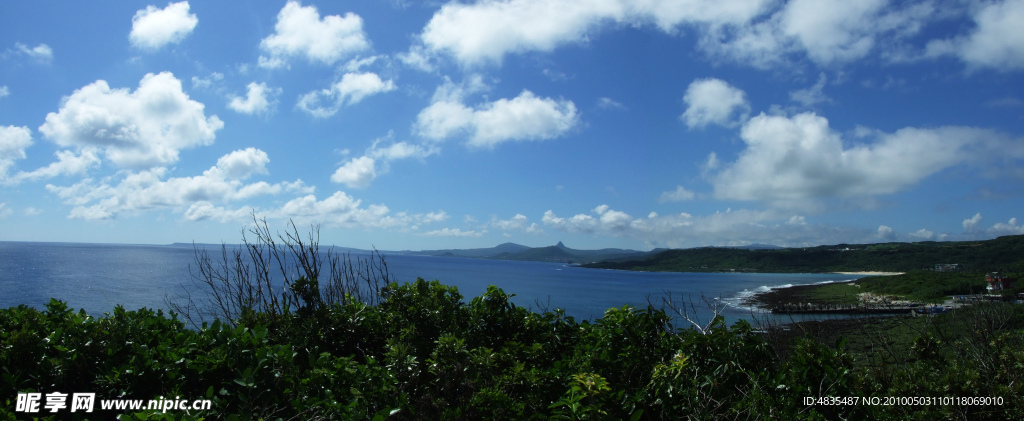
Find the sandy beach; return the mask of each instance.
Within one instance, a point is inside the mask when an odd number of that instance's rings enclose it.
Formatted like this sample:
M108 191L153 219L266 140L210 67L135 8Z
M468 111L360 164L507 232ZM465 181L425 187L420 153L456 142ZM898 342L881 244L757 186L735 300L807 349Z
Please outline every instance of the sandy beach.
M901 275L905 272L887 272L865 271L860 272L833 272L837 274L850 275L878 276L890 276Z

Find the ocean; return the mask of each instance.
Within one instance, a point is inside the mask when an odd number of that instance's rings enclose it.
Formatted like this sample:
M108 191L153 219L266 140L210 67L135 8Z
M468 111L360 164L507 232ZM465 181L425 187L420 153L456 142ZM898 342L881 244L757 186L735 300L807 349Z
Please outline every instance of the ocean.
M648 300L659 304L669 292L677 300L692 301L705 319L710 315L702 301L702 297L719 304L728 323L765 316L764 312L741 306L743 297L777 287L854 280L857 275L820 274L678 273L656 273L590 269L555 263L507 261L451 257L437 257L384 253L393 280L409 282L422 278L456 286L467 302L486 291L488 285L495 285L514 296L513 303L534 309L561 308L576 319L591 319L601 317L606 309L627 305L646 307ZM146 307L152 309L168 309L167 300L176 298L192 286L190 268L195 269L195 251L192 245L151 246L137 245L13 242L0 242L0 309L22 304L41 309L53 298L67 302L72 309L83 309L94 317L110 312L119 304L130 310ZM220 255L220 246L206 249L216 258ZM353 253L352 258L369 256Z

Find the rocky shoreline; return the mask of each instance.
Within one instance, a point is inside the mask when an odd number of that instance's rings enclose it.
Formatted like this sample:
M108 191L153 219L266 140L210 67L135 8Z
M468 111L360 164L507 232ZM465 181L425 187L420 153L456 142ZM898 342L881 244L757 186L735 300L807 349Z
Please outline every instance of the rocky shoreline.
M811 293L815 288L821 287L821 284L813 284L811 285L800 285L782 288L771 289L767 292L755 294L745 298L741 305L749 307L755 307L767 310L783 307L788 304L801 303L808 303L816 305L827 305L832 303L815 298ZM846 283L851 283L856 281L847 281Z
M848 299L838 301L823 297L814 291L827 286L847 284L856 285L856 280L825 284L800 285L790 287L773 289L767 292L756 294L745 299L741 305L770 311L777 314L849 314L853 315L862 314L902 314L914 311L925 306L922 302L900 299L868 292L858 293L856 301L851 303Z

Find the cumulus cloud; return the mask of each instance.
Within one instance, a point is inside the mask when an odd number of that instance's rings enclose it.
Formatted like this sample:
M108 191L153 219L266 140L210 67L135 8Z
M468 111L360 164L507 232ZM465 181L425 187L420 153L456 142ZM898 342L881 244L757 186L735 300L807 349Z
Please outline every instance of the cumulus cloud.
M579 234L616 236L638 240L652 247L731 246L761 243L785 246L802 246L841 242L866 242L875 240L875 232L864 230L834 227L808 223L804 217L775 210L727 210L701 216L684 213L662 215L652 212L645 217L633 217L626 213L612 209L605 204L586 212L569 217L560 217L550 210L544 213L542 221L545 226L558 231Z
M699 34L698 45L708 55L762 68L769 68L807 60L821 66L845 65L878 52L885 60L898 61L910 47L907 40L943 14L932 1L893 4L887 0L846 1L840 0L795 0L784 2L769 0L553 0L496 0L471 3L449 2L436 12L420 33L418 41L407 54L410 63L423 64L430 57L448 56L463 66L500 65L506 55L534 52L549 52L566 45L585 44L596 35L609 28L653 26L668 34L678 34L682 28L692 28ZM1016 48L1018 36L993 30L1003 36L998 43ZM1015 22L1012 17L1006 17L1000 23L985 21L987 27L1006 28L1002 24ZM1015 7L1003 7L1006 12L1015 11Z
M497 64L505 55L535 51L549 52L562 45L587 42L590 34L599 32L605 24L653 25L666 32L674 32L680 24L722 25L743 23L758 15L770 2L766 0L686 1L652 0L587 0L581 1L559 0L508 0L479 2L470 4L450 2L437 11L419 35L424 48L433 53L449 55L464 65Z
M265 83L258 83L252 82L247 85L247 93L244 98L235 96L231 97L228 107L237 112L245 114L263 114L269 112L277 100L273 98L280 93L280 88L268 88Z
M979 229L982 218L980 211L972 217L964 220L962 224L964 232L969 233L975 232Z
M1007 235L1019 235L1024 234L1024 226L1020 225L1015 217L1011 218L1005 223L997 223L987 229L982 230L981 225L982 217L981 213L976 213L972 218L964 219L963 224L964 234L970 238L976 238L993 237Z
M879 240L886 241L892 241L896 238L894 230L890 227L885 225L880 225L877 230L877 236Z
M369 186L376 177L389 172L391 162L395 160L414 158L423 159L438 152L438 148L431 146L425 146L417 145L406 142L390 142L390 136L376 140L363 156L353 158L337 169L330 179L334 182L344 184L352 188L364 188Z
M839 0L794 0L786 3L766 18L740 25L714 27L703 33L699 42L701 49L713 56L762 68L769 68L787 64L805 57L812 62L822 66L843 65L866 57L873 52L881 50L884 55L895 57L903 39L918 33L936 14L934 5L928 2L890 6L887 0L872 0L851 2Z
M688 190L681 186L677 186L675 190L671 191L667 191L662 193L659 198L659 203L676 202L680 202L690 200L694 198L695 196L694 192Z
M192 100L182 91L181 82L168 72L145 75L134 92L124 89L113 89L101 79L80 89L64 99L58 112L48 114L38 131L60 146L82 149L96 148L102 150L104 157L120 167L139 168L169 165L179 160L179 150L212 143L217 130L223 129L223 122L215 115L206 118L203 104Z
M5 127L0 127L0 182L7 182L7 173L14 165L16 160L27 158L25 151L32 143L31 130L26 127L7 126Z
M363 188L368 186L377 176L374 158L363 156L352 159L340 167L332 174L331 179L332 182L345 184L350 187L357 188Z
M447 217L444 211L410 215L404 212L392 213L388 207L382 204L363 206L361 200L356 199L341 191L337 191L323 200L319 200L312 194L293 199L277 209L266 212L271 217L284 219L289 218L305 223L317 223L334 227L351 228L359 227L364 228L393 228L408 227L415 224L426 224L441 221Z
M680 117L691 129L704 127L710 124L716 124L727 127L736 125L746 119L750 112L750 106L743 91L719 79L709 78L696 80L689 85L683 99L687 105L687 109Z
M15 47L17 52L26 56L40 63L49 64L53 59L53 52L52 48L45 44L40 44L35 47L28 47L27 45L20 43L15 43Z
M189 14L190 8L188 1L174 3L169 3L166 8L160 9L152 5L137 11L132 20L132 29L129 35L130 42L137 48L148 50L156 50L168 44L179 43L192 32L199 22L195 14Z
M13 178L17 181L28 180L34 180L55 177L61 175L83 175L87 173L88 169L99 165L101 160L97 155L95 149L85 149L77 153L66 150L57 151L54 153L58 160L46 166L29 172L20 172Z
M931 41L926 48L926 55L934 57L949 55L955 56L972 68L989 68L1000 71L1010 71L1024 68L1024 28L1021 24L1024 19L1024 0L1005 0L985 3L974 12L973 19L976 26L969 34L952 39Z
M491 225L498 229L505 231L516 230L522 230L527 227L528 219L525 215L518 214L507 220L502 220L495 218L492 220Z
M10 95L10 92L8 87L6 86L0 86L0 98L5 97Z
M792 117L760 115L750 119L742 128L740 136L747 145L733 164L722 164L719 171L709 174L717 198L779 202L830 197L845 197L890 194L904 189L937 172L956 165L990 163L994 156L1009 160L1024 158L1024 143L997 132L969 127L905 128L892 133L874 133L872 143L846 146L841 136L830 128L826 119L813 113L802 113Z
M532 234L545 234L544 230L536 223L530 223L526 215L518 214L507 220L501 220L496 217L492 218L490 225L493 227L503 231L520 231Z
M368 49L370 45L362 28L363 22L361 17L349 12L345 16L331 15L321 18L315 6L302 6L298 1L289 1L278 14L274 33L261 41L260 47L267 55L259 56L259 66L269 68L276 68L286 66L289 59L295 57L303 57L312 62L317 62L330 65L354 53Z
M420 112L415 123L415 130L419 135L432 140L443 140L463 133L468 134L468 145L476 147L492 147L507 141L542 140L558 137L572 129L578 122L576 105L572 101L538 97L526 89L516 98L483 103L472 108L462 103L466 91L461 88L454 88L450 82L438 89L431 105Z
M1012 218L1006 223L996 223L993 227L989 229L989 232L995 235L1019 235L1024 234L1024 226L1019 225L1016 218Z
M912 238L919 240L929 241L935 239L936 236L934 232L923 228L908 234Z
M342 79L326 89L309 92L300 97L297 104L298 108L309 113L315 117L322 118L330 117L339 111L341 107L355 104L372 95L393 91L396 87L392 80L383 81L378 74L366 72L368 73L347 73L343 75Z
M123 213L132 213L162 209L186 211L186 218L194 220L202 216L209 217L215 203L228 203L264 195L273 195L285 192L297 192L306 193L312 190L300 181L272 184L262 181L247 183L243 181L254 175L267 173L266 166L269 162L267 154L260 149L248 148L234 151L218 159L217 164L199 175L191 177L166 177L169 171L163 167L137 172L127 172L119 182L113 184L109 178L99 181L87 179L70 186L46 185L47 189L74 207L68 217L87 219L112 219Z

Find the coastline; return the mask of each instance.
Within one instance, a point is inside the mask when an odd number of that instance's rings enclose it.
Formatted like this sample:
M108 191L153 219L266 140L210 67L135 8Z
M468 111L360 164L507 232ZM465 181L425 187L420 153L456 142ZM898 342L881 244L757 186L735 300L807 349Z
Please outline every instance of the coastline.
M878 276L890 276L903 275L905 272L891 272L869 271L860 271L858 272L832 272L836 274L851 275Z
M803 303L822 304L811 297L809 293L814 289L822 285L820 284L808 284L806 285L795 285L786 287L774 288L764 292L759 292L744 298L740 305L747 307L754 307L761 310L769 311L773 308L792 303ZM856 282L856 280L837 282L831 284L851 283Z

